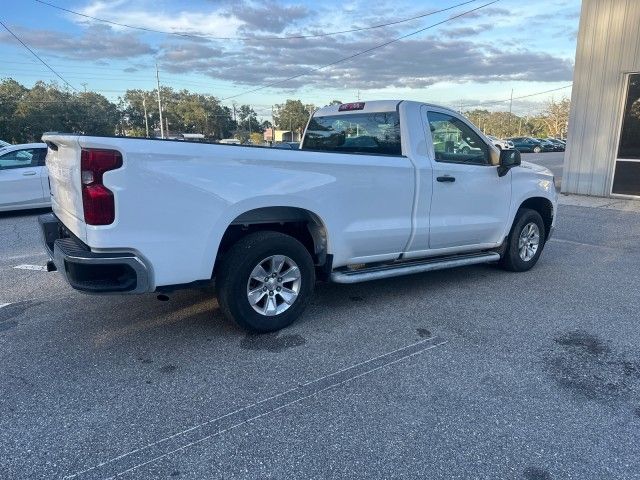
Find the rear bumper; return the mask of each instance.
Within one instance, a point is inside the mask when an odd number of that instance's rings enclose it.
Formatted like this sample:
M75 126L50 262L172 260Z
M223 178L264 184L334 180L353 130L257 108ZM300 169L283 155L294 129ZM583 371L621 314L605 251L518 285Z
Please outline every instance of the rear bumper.
M63 275L67 281L73 288L88 293L142 293L151 291L150 270L142 259L136 253L127 251L97 253L91 251L89 247L70 233L53 213L38 216L39 222L46 250L56 267Z

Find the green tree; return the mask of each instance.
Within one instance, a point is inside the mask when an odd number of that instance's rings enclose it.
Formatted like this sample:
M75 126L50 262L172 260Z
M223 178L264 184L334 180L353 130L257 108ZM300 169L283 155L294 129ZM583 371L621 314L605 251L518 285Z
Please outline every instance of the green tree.
M281 130L287 130L296 131L300 133L305 127L311 114L316 108L312 105L304 105L302 101L289 99L283 104L279 104L275 106L274 117L274 122L277 128Z
M237 118L238 130L251 133L254 132L263 132L261 125L258 121L256 112L248 105L241 105L237 112Z
M236 127L229 108L222 105L217 98L210 95L192 93L186 90L176 91L169 87L161 87L161 94L163 109L164 128L168 122L170 135L181 133L202 133L208 138L217 139L229 137ZM121 99L120 106L123 116L123 134L132 135L145 131L144 116L144 108L146 104L148 122L151 136L160 131L160 124L157 97L157 91L128 90Z
M24 86L12 79L3 79L0 83L0 139L10 142L19 142L21 138L15 119L16 110L22 98L28 91Z

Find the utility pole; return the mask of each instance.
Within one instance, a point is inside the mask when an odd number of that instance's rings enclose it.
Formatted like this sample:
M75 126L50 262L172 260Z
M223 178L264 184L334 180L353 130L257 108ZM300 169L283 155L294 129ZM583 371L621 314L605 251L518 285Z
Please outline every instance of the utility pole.
M272 118L271 137L271 144L273 145L275 142L275 128L276 130L275 119L274 107L272 104L271 108Z
M158 66L156 62L157 85L157 92L158 102L159 112L160 122L161 138L163 139L165 138L164 133L163 121L162 108L161 98L160 87L159 75Z
M510 101L509 112L509 121L508 119L509 125L509 133L511 136L512 128L512 115L513 95L513 89L511 89Z
M520 117L518 133L518 136L521 136L522 126L522 117Z
M166 128L165 130L167 139L169 136L169 125L168 118L165 119L166 124Z
M512 113L513 97L513 89L511 89L510 103L509 112L511 115Z
M149 137L149 133L148 118L146 106L146 97L147 96L143 95L143 105L145 124L146 135L147 139Z

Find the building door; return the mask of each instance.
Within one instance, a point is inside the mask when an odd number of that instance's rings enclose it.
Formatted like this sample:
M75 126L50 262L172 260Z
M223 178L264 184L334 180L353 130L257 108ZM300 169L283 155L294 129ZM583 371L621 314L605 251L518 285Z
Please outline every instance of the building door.
M640 196L640 73L629 75L629 79L619 144L612 188L612 194L635 196Z

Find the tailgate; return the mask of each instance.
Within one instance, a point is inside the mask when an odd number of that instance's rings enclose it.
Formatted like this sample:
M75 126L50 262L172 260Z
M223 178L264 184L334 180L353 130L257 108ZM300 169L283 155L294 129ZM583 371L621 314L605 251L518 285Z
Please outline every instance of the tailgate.
M48 169L51 191L52 209L61 222L78 237L86 243L86 225L84 221L83 203L82 199L81 186L80 160L81 150L78 140L78 136L72 135L44 134L42 138L48 145L48 150L46 158L46 164Z

